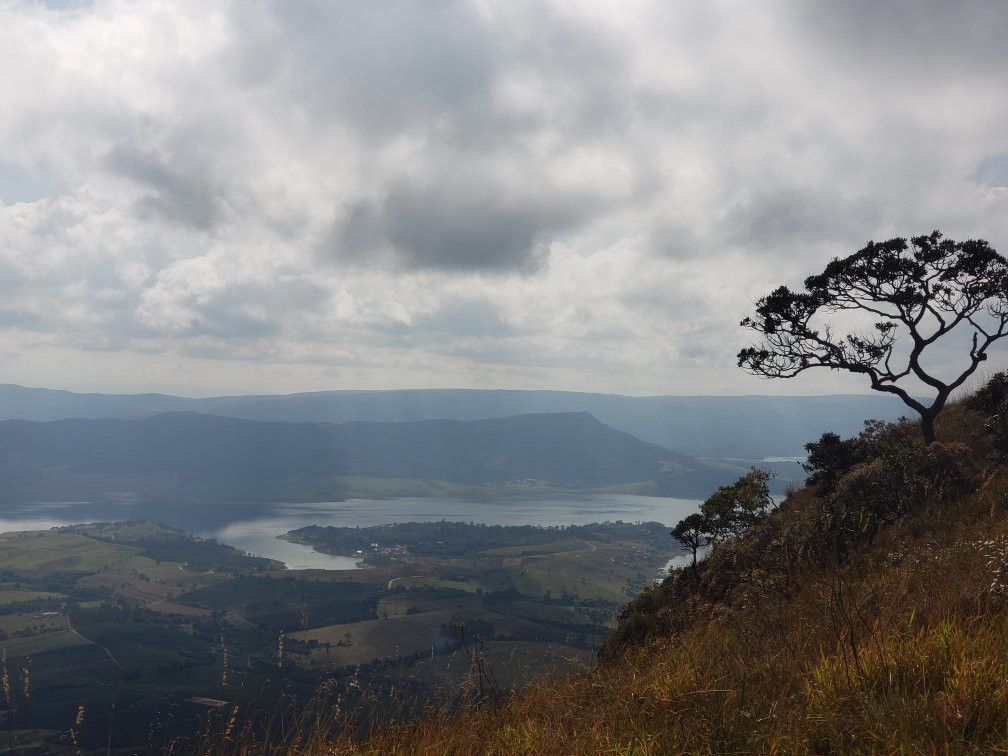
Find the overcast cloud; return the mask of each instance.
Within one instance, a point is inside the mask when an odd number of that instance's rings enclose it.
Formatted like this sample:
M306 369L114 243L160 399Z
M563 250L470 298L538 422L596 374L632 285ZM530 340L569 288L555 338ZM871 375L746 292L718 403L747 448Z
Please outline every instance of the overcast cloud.
M735 354L749 339L738 326L755 299L781 283L795 284L868 241L941 229L952 238L983 237L1008 255L1008 9L1003 2L617 2L327 2L34 2L0 1L0 381L71 389L199 394L408 387L544 388L634 393L812 393L864 389L859 380L823 373L770 384L735 368Z

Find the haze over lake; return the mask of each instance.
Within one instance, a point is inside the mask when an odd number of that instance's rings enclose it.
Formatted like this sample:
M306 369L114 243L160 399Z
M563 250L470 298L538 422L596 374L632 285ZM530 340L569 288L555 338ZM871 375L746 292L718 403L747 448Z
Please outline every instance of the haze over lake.
M656 521L670 526L699 508L700 500L615 494L551 494L482 500L424 498L406 498L386 500L354 499L339 502L255 504L226 503L214 506L155 506L136 502L102 503L85 502L32 504L0 511L0 532L43 529L87 522L147 519L220 541L248 552L284 562L289 569L354 569L356 559L322 554L305 545L286 542L276 536L307 525L355 527L397 522L449 520L502 525L579 525L605 521Z

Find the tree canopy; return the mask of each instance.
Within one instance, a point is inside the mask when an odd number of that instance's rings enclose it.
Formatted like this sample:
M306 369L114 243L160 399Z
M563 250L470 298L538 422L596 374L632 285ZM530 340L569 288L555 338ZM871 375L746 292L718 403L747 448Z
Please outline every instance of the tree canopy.
M752 374L770 378L791 378L811 368L820 367L866 375L873 390L895 394L919 414L925 443L934 441L934 420L953 391L965 381L986 358L991 344L1008 334L1008 261L982 240L952 241L937 231L927 235L870 243L850 256L832 260L822 273L805 279L805 292L794 292L784 285L757 301L755 314L742 320L741 325L761 335L761 342L738 352L738 365ZM940 379L922 365L922 356L926 349L959 327L971 331L964 368L949 380ZM874 319L870 330L838 334L830 323L817 322L816 316L854 310ZM900 381L916 379L934 392L930 404L912 395ZM895 346L899 335L910 336L906 354L896 352Z
M700 507L700 513L704 519L712 541L718 541L742 535L750 527L761 519L773 504L768 487L768 482L774 475L764 470L753 467L750 472L740 477L735 483L719 487Z

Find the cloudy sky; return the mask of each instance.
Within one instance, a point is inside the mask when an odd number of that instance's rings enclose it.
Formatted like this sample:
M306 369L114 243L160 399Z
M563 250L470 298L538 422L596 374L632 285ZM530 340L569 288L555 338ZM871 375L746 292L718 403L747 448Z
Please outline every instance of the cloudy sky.
M1002 1L642 2L402 1L0 2L0 382L96 391L162 391L189 395L401 387L547 388L628 393L810 393L863 389L862 382L823 372L777 383L755 380L735 367L735 353L750 340L738 324L758 297L781 283L795 284L868 241L941 229L952 238L983 237L1008 254L1008 7Z

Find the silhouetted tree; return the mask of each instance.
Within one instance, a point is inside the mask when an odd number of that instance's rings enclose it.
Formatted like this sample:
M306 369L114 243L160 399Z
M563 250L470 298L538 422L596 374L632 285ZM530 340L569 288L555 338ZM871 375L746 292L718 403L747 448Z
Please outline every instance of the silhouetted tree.
M709 540L708 533L708 524L703 516L698 513L692 513L678 523L669 534L679 543L692 552L692 567L694 574L697 574L697 555L698 549L706 545Z
M760 344L740 350L737 364L758 377L789 378L816 366L866 375L872 389L896 395L920 415L923 438L929 445L934 439L934 421L953 391L964 383L986 357L992 343L1008 334L1008 261L982 240L955 242L934 231L931 235L892 239L879 243L872 242L851 256L829 262L823 273L805 279L805 292L793 292L784 285L756 302L756 313L740 324L762 335ZM960 326L972 332L967 365L955 378L946 382L934 376L921 365L925 349ZM856 310L875 319L871 331L838 335L830 324L812 322L817 315ZM934 399L926 405L897 383L914 377L934 391ZM901 331L909 335L909 352L903 357L893 350Z

